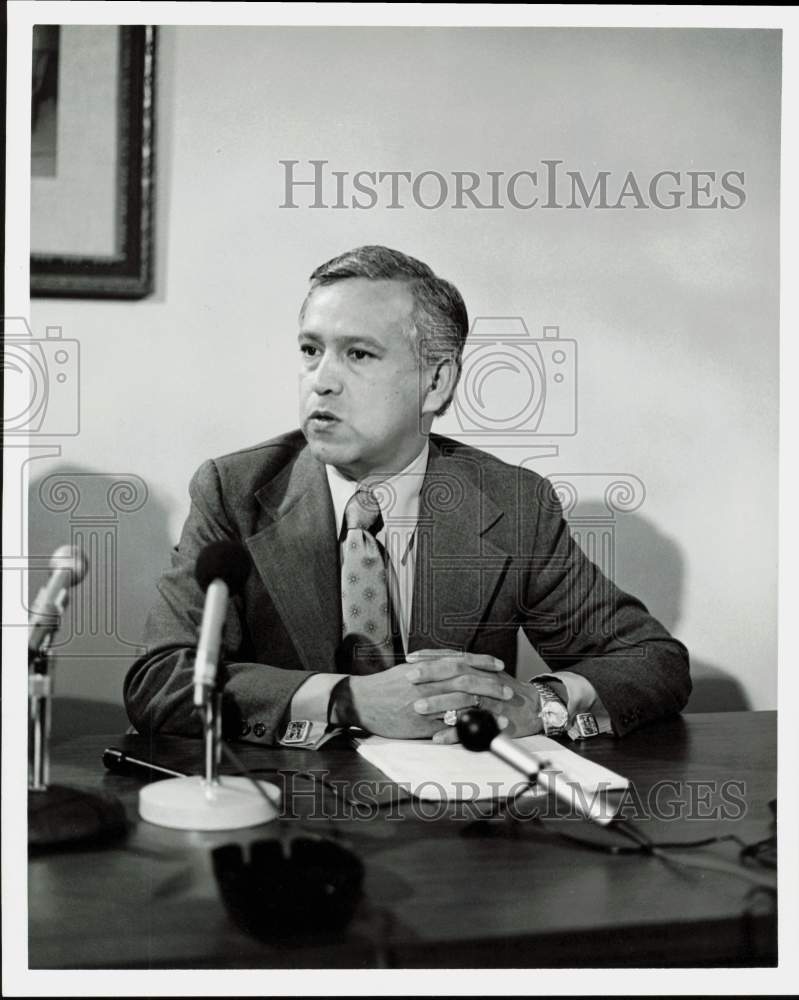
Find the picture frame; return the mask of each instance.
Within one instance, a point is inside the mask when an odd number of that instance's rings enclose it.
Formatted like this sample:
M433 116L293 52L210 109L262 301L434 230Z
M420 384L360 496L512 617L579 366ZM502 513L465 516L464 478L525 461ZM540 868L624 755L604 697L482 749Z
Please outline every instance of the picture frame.
M50 297L139 299L153 291L154 124L156 29L151 26L68 25L61 28L57 92L59 121L54 176L31 178L31 296Z

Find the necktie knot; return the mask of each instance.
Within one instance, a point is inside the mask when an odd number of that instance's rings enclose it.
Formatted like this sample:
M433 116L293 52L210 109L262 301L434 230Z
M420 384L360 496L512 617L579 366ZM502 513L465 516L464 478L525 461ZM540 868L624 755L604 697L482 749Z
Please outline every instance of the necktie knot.
M382 518L380 508L374 493L366 487L360 487L347 503L344 514L345 525L347 530L359 529L370 532L375 536L382 526Z

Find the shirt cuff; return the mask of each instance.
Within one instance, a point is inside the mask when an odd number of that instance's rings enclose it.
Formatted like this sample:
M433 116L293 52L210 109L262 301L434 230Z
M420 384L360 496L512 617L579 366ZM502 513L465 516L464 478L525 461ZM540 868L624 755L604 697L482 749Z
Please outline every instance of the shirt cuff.
M589 713L594 716L600 733L613 733L610 717L591 682L581 675L564 670L553 674L536 675L532 680L545 682L555 686L556 693L565 693L564 703L566 703L569 716L569 724L568 735L573 739L580 738L580 733L574 723L575 716L582 713ZM563 688L557 688L558 683Z
M333 689L340 680L349 675L334 673L319 673L312 675L297 688L290 702L290 718L298 720L306 719L327 724L329 700Z

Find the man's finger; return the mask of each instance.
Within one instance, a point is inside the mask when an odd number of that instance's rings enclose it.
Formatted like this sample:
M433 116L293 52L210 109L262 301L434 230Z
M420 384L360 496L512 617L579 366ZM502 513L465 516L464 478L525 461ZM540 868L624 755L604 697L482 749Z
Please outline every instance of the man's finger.
M447 648L431 649L417 650L406 654L406 662L415 663L421 660L434 660L442 657L451 658L456 658L466 665L485 670L500 671L504 670L504 662L488 654L471 653Z
M469 695L458 692L451 692L417 699L413 705L414 711L421 715L431 715L442 714L449 710L462 710L479 707L499 715L506 707L506 700L485 696Z
M486 654L466 653L463 658L468 666L484 671L499 672L504 671L505 666L503 661L493 656Z
M513 689L508 682L507 675L501 675L483 674L476 672L468 674L460 674L440 681L418 682L413 685L418 689L418 698L427 698L433 695L447 694L454 692L461 692L461 697L479 695L497 699L508 702L512 700L514 695ZM466 697L465 702L470 699Z
M410 663L420 659L424 659L437 658L443 656L459 656L463 655L462 651L445 648L429 649L417 650L410 652L406 655L406 661Z
M406 675L406 679L415 684L442 681L458 676L465 668L463 661L455 655L416 661Z
M484 654L465 654L451 653L444 655L439 654L435 657L426 658L420 657L414 660L407 660L412 664L405 676L412 683L421 683L445 680L463 674L465 670L479 670L485 673L498 673L504 669L504 664L495 658Z

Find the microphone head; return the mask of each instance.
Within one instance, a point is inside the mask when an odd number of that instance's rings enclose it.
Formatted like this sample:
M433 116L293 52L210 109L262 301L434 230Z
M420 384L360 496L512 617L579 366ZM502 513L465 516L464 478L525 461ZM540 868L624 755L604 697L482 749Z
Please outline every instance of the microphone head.
M77 546L65 545L59 547L53 554L50 560L49 568L54 572L67 570L71 574L68 586L72 587L81 582L88 572L88 560Z
M456 724L456 728L460 742L467 749L473 751L483 751L488 750L492 741L500 732L497 721L494 715L485 709L470 709L460 713Z
M250 572L250 558L246 550L240 544L229 541L220 541L209 544L201 551L196 562L195 577L202 589L206 590L212 581L219 579L225 583L231 593L237 593L243 586Z

